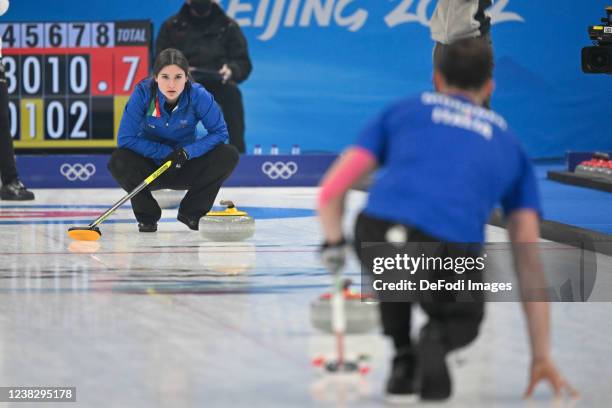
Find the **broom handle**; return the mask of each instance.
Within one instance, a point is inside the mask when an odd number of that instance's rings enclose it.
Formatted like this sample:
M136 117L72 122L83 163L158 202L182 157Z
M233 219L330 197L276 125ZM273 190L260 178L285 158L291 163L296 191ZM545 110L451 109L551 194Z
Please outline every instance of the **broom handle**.
M339 365L344 365L344 335L346 328L346 321L344 295L341 270L334 273L334 292L331 300L332 304L332 327L336 337L338 360Z
M141 191L150 184L158 177L163 173L172 165L172 161L167 161L148 177L132 191L123 197L118 201L109 209L101 215L89 225L89 228L93 228L105 220L118 208Z

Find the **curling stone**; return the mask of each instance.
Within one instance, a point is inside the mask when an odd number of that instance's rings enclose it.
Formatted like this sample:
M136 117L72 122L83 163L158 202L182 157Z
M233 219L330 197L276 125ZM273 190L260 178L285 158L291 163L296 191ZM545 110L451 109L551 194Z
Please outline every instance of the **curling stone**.
M345 283L343 292L346 321L346 334L360 334L367 333L379 326L379 317L378 304L374 299L365 297L349 290L350 282L348 279ZM317 329L329 333L333 333L332 324L332 307L331 303L332 297L332 293L325 293L311 303L310 313L311 323Z
M179 205L186 193L186 190L180 190L162 189L158 190L152 191L152 195L158 203L161 209L174 209L179 207Z
M255 220L245 212L237 209L232 201L222 201L219 203L227 208L222 211L211 211L201 218L199 224L199 230L202 237L208 240L215 241L239 241L252 237L255 231Z

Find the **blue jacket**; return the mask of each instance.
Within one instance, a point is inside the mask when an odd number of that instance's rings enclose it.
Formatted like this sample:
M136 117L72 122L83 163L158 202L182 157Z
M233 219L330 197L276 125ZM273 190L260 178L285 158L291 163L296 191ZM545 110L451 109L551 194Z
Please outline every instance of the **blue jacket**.
M213 149L216 145L224 143L228 138L228 133L225 121L219 107L209 92L199 84L191 82L181 94L177 106L170 115L164 107L166 97L157 89L156 101L151 98L151 88L154 79L148 78L137 84L125 108L118 132L118 147L129 149L144 156L160 161L170 154L174 150L180 147L184 148L190 159L201 156ZM196 138L196 127L200 121L208 133L205 137Z

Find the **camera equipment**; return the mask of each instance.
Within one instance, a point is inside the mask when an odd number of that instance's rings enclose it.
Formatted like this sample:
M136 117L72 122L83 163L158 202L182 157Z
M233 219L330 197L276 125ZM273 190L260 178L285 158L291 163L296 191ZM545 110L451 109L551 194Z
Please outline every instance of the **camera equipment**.
M584 73L599 73L612 74L612 6L606 7L607 17L601 19L602 25L589 26L589 36L595 46L586 47L582 49L582 69Z

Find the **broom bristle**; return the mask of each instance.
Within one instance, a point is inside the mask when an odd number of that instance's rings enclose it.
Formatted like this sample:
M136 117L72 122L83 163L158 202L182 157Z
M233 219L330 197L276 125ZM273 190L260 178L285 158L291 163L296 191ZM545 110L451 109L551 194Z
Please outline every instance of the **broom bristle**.
M100 231L97 227L93 228L87 227L73 227L68 230L69 237L75 240L84 241L97 241L102 235Z

